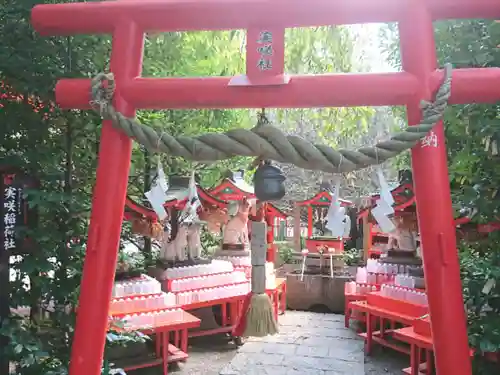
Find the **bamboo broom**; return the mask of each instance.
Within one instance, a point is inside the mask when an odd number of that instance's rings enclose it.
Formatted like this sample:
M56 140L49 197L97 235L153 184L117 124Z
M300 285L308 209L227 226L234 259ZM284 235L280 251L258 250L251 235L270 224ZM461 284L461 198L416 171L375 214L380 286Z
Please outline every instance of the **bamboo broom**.
M252 270L251 291L246 297L237 323L233 331L233 336L240 337L262 337L276 334L278 331L277 323L275 319L273 306L269 297L266 293L266 272L265 268L267 248L266 239L266 223L262 222L252 222L251 257Z

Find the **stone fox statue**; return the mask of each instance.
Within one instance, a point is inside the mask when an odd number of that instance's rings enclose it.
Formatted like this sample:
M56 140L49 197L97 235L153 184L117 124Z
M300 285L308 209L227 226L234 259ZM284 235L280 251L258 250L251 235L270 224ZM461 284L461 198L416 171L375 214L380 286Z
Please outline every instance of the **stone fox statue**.
M200 221L194 221L190 223L179 223L178 218L178 211L172 208L171 220L165 228L162 240L162 247L160 253L160 258L170 262L175 261L185 261L187 258L194 259L200 258L202 249L200 236L201 234L202 222L207 222L208 230L214 233L220 234L222 226L226 224L229 220L229 216L227 210L213 207L207 208L199 208L199 217Z
M243 198L238 207L238 211L234 217L230 219L224 230L223 244L234 245L238 244L242 244L245 249L249 249L249 237L248 224L250 212L255 203L250 200L246 198Z
M201 231L202 223L193 223L188 226L187 231L187 239L188 255L188 259L192 260L201 258L202 251L201 240Z
M225 226L228 222L230 217L229 216L227 209L213 206L212 207L203 207L199 214L200 220L207 223L207 228L211 233L216 234L220 234L222 230L222 226Z
M200 257L201 253L201 244L200 237L201 223L196 222L190 223L179 223L177 219L177 210L173 209L172 219L169 224L164 227L162 242L162 246L160 252L160 258L170 262L175 261L183 262L187 259L195 259Z

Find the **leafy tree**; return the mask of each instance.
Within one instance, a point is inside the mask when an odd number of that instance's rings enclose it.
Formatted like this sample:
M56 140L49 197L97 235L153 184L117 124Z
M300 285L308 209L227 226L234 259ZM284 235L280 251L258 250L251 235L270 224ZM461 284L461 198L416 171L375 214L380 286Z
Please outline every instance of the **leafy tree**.
M314 142L326 144L336 148L353 148L370 145L384 137L397 126L388 110L384 108L354 107L342 107L338 108L298 109L277 110L271 113L271 122L277 123L286 132L303 137ZM287 29L286 35L285 62L286 71L299 74L347 73L365 70L366 66L360 64L356 58L355 50L357 34L349 27L324 26L326 27ZM321 183L333 177L317 171L306 171L293 166L282 166L287 177L288 193L285 205L292 206L294 201L301 200L311 196L318 192ZM342 196L349 198L373 193L369 177L371 168L342 175ZM384 167L387 171L392 172L392 166L388 163Z
M81 36L69 38L41 38L30 27L30 12L33 5L50 1L13 0L2 4L0 11L0 28L2 39L0 70L1 93L0 116L3 137L0 141L1 163L20 167L41 180L40 190L26 192L30 205L38 209L39 223L30 235L36 239L36 251L28 255L12 258L11 270L17 275L11 284L11 307L28 306L31 311L29 319L14 316L2 323L1 332L11 340L6 354L11 361L17 364L19 374L54 374L67 372L75 316L73 308L77 302L90 208L90 200L95 178L101 121L95 114L85 111L60 111L54 105L53 87L58 78L90 76L107 69L110 44L110 37ZM227 49L228 60L216 59L229 34L220 32L209 35L202 33L183 34L175 33L148 38L146 48L145 75L185 75L189 72L199 75L212 74L234 74L242 64L238 49ZM139 113L140 119L147 123L158 121L165 123L162 130L177 134L194 134L215 129L220 131L238 124L245 124L246 111L161 111ZM143 151L136 146L133 153L132 174L141 174L145 165ZM165 159L173 172L181 172L190 167L185 162ZM204 177L211 183L220 177L219 170L212 168L212 177L207 173ZM210 55L204 47L209 42L215 46ZM227 167L234 167L234 162L227 162ZM44 311L51 311L47 319Z
M489 223L498 221L500 205L498 190L500 179L498 168L499 117L500 113L497 105L470 104L452 106L446 113L444 119L452 197L454 205L457 209L466 209L472 217L473 223ZM480 353L500 351L500 284L496 281L500 275L500 254L498 250L500 235L496 232L461 245L462 276L465 301L468 313L470 345ZM440 63L451 62L455 68L474 67L500 67L500 61L500 24L492 21L480 20L457 20L435 23L435 31L437 50ZM395 25L389 25L386 31L385 46L390 50L394 66L401 66L395 35ZM491 366L478 361L477 373L493 374Z
M35 4L70 2L46 0L3 0L0 9L0 34L3 38L0 53L0 122L3 128L0 143L1 163L20 167L40 180L40 189L26 192L30 205L38 209L39 225L28 234L36 240L35 252L12 259L11 268L16 277L11 284L11 307L27 306L31 312L29 318L12 316L1 324L1 333L9 338L7 357L18 366L18 374L66 374L75 321L74 308L77 302L90 210L91 195L95 179L101 120L89 111L61 111L54 104L54 83L60 77L90 77L98 72L107 70L111 42L109 37L86 36L41 38L30 27L30 11ZM241 53L245 41L242 31L218 32L172 33L147 36L143 73L148 76L233 75L244 71L244 59ZM343 28L319 28L320 37L311 30L291 30L287 37L295 42L287 46L288 70L300 72L350 71L352 62L349 34ZM183 111L166 110L162 111L142 111L137 115L142 122L174 135L183 134L192 135L210 131L222 131L239 126L250 127L257 121L250 111L202 110ZM320 111L274 112L279 123L289 115L290 124L300 123L303 128L315 123L317 136L333 145L339 145L355 136L359 130L366 132L371 109L327 109ZM153 174L157 158L134 145L132 160L130 193L140 199ZM208 186L218 182L224 170L245 166L247 161L236 158L229 161L221 161L203 169L202 183ZM169 173L185 173L193 167L191 163L165 155L161 160ZM326 37L326 44L312 40ZM349 125L343 130L332 124Z

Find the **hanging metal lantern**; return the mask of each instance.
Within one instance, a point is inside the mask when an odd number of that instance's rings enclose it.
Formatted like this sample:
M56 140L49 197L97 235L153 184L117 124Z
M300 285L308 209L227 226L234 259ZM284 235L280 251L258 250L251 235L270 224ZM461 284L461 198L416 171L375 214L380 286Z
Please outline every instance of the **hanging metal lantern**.
M265 162L258 167L254 175L254 189L256 197L261 201L270 201L279 200L285 196L285 189L284 182L286 178L278 167L271 165L270 162Z

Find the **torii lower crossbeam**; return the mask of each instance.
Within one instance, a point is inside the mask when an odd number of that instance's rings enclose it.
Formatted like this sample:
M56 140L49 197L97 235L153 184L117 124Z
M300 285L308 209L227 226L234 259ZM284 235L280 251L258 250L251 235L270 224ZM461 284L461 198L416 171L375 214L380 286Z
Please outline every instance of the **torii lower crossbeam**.
M417 124L420 118L419 103L421 99L430 99L442 75L437 70L432 21L438 19L467 18L500 18L500 3L496 0L149 0L116 1L86 2L36 6L33 10L33 24L36 30L45 35L61 35L106 33L113 34L111 68L116 80L115 108L127 116L134 116L137 108L185 108L294 107L351 106L364 105L407 105L409 125ZM438 375L471 375L471 369L450 195L443 126L439 123L426 140L412 151L415 189L423 252ZM132 141L105 121L102 132L97 176L70 371L71 375L99 375L101 370L109 304L111 294L126 193ZM404 72L378 75L283 76L283 30L287 27L300 27L370 22L399 22ZM216 30L246 28L249 35L276 35L275 44L269 47L275 52L274 65L256 55L256 40L247 40L247 77L176 78L156 79L141 78L144 33L150 31ZM452 103L481 102L495 102L500 98L499 69L464 69L453 73ZM57 88L57 101L65 108L88 109L89 80L61 80ZM252 65L257 59L262 72Z

